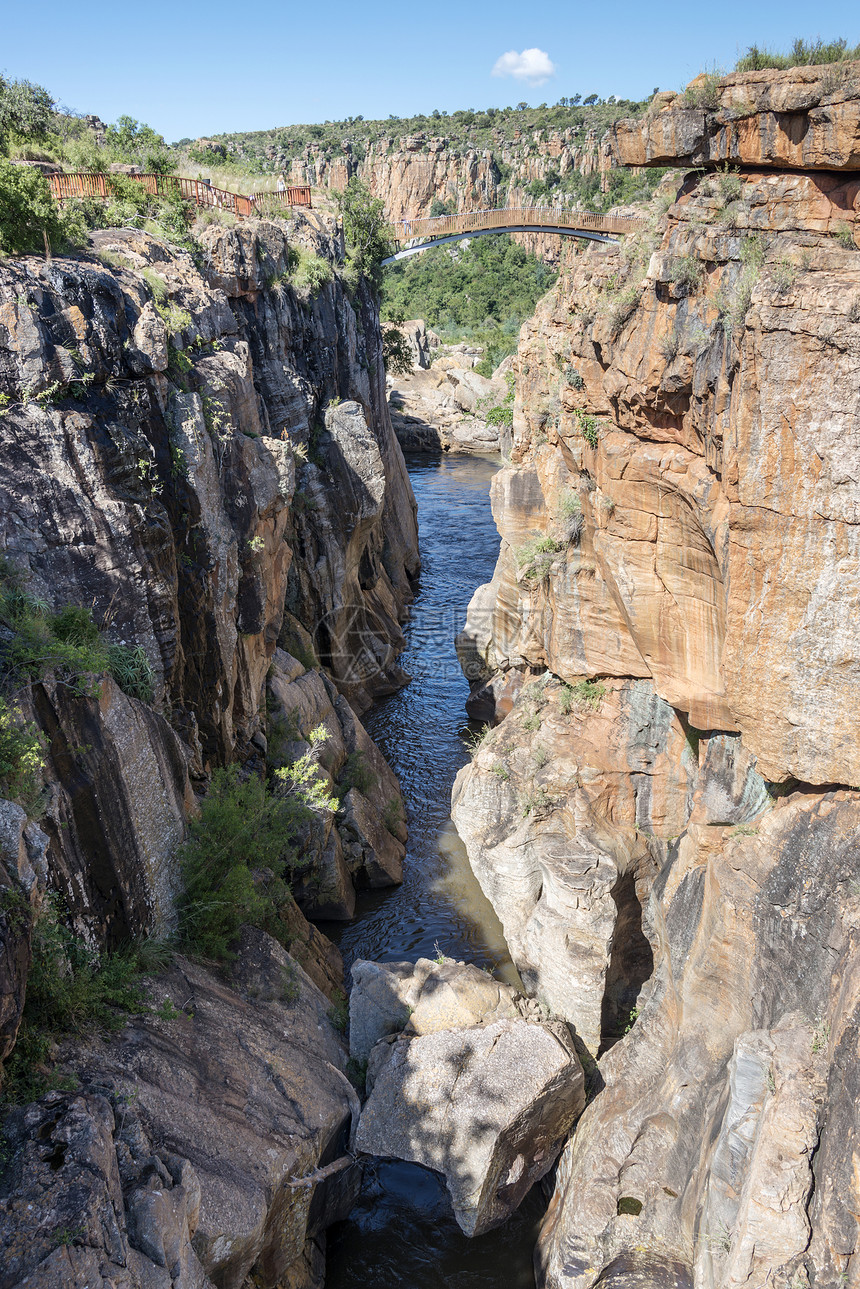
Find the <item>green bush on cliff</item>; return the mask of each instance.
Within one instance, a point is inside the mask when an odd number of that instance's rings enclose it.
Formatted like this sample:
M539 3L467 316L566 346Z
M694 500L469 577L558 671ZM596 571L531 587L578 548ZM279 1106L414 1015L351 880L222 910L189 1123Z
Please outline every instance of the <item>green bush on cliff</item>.
M154 674L143 647L112 643L105 638L93 619L92 610L71 604L52 614L47 604L23 590L18 575L8 568L0 571L0 622L8 631L0 646L0 683L9 686L40 680L51 673L81 696L95 693L100 675L109 673L124 692L145 702L153 701Z
M393 253L388 223L384 210L384 203L381 199L373 197L366 185L353 175L344 191L337 196L338 208L342 219L347 252L347 277L356 283L362 277L368 278L378 291L382 281L382 260Z
M16 801L31 817L39 812L41 793L41 771L44 765L44 752L42 738L37 728L32 724L25 721L19 709L0 696L0 796Z
M0 157L0 252L6 255L44 254L47 246L54 251L61 251L71 244L76 244L83 240L86 231L78 218L61 210L52 197L48 182L41 172L31 167L13 165Z
M86 1034L119 1029L129 1014L150 1010L141 981L141 964L133 947L114 954L100 953L64 924L62 904L55 893L48 893L33 927L32 954L23 1014L15 1048L5 1067L1 1101L10 1104L26 1103L37 1098L53 1087L68 1085L66 1081L51 1073L52 1052L57 1039L69 1034ZM3 913L8 921L29 922L33 916L29 905L22 900L10 905L8 898Z
M234 956L233 946L243 923L261 927L282 943L289 944L290 930L282 914L292 904L288 881L299 864L299 831L315 814L333 810L337 805L316 762L315 749L325 741L328 731L322 725L309 734L310 750L289 765L274 772L275 788L255 776L245 777L237 764L215 771L198 817L189 822L189 836L180 853L184 890L178 901L181 940L187 950L208 961L227 962Z

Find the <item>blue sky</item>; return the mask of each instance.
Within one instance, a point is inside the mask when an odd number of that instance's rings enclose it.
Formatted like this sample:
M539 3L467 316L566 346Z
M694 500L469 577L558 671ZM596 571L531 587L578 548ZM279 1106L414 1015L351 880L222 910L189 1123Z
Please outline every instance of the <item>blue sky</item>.
M0 72L44 83L65 104L112 121L123 112L146 121L172 141L181 137L362 115L366 118L527 102L535 105L578 93L640 98L655 88L679 88L705 67L729 68L751 41L786 48L795 36L831 38L842 34L853 44L860 42L860 19L856 1L826 0L815 6L791 0L631 3L575 5L554 0L495 0L493 4L445 0L412 4L405 0L329 0L301 3L151 0L144 4L40 0L38 11L23 3L6 6ZM556 70L544 84L491 73L501 56L540 50Z

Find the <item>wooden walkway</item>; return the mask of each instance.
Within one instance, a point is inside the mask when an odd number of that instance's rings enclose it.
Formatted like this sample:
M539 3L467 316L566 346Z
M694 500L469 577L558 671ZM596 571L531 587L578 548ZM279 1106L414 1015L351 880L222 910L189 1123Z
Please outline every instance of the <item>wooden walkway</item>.
M506 232L545 232L609 242L638 231L642 227L643 219L550 208L526 207L468 212L452 215L397 221L392 226L392 237L400 249L384 263L390 263L419 253L430 246L465 237Z
M172 175L144 174L122 176L142 185L148 193L154 196L171 197L195 202L197 206L224 209L240 217L263 214L274 206L311 208L311 188L305 185L288 187L284 192L265 192L246 196L217 188L200 180L194 180ZM112 174L80 172L68 174L48 174L48 179L54 196L59 202L75 197L110 198L113 194L111 183L117 176Z

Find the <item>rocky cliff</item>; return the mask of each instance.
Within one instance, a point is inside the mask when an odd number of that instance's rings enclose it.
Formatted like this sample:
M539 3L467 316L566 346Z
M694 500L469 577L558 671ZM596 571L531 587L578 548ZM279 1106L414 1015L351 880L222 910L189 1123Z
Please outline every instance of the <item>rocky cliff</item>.
M655 106L643 122L618 122L612 142L622 160L639 164L741 163L687 175L623 249L589 248L563 276L521 335L509 459L491 492L503 546L493 582L477 592L458 647L473 682L472 709L494 725L454 787L454 817L479 880L498 911L525 984L556 1013L572 1021L591 1062L591 1101L563 1157L536 1261L542 1287L860 1284L855 1120L851 1103L860 1017L853 991L860 800L852 699L860 671L857 459L860 430L860 209L856 128L860 67L839 68L744 74Z
M17 727L40 749L30 791L0 808L0 1056L13 1047L26 989L33 924L46 893L88 952L119 949L133 937L163 937L174 929L178 844L214 769L236 762L250 776L313 751L312 731L323 726L318 775L339 787L340 809L318 811L305 833L298 901L312 916L351 917L356 885L398 882L405 832L398 784L364 730L357 713L407 679L396 661L418 561L414 500L388 415L377 306L365 282L348 286L340 274L344 253L335 228L317 220L207 227L192 253L130 230L100 232L81 259L30 259L0 267L0 538L3 603L0 649L4 684L3 738ZM338 953L287 899L290 954L264 934L242 945L229 979L181 959L152 980L153 1008L103 1047L54 1050L81 1094L59 1094L13 1123L3 1189L4 1285L108 1283L239 1286L252 1270L259 1284L316 1285L322 1273L321 1234L350 1194L349 1183L316 1176L345 1146L355 1097L344 1074L346 1051L328 1013L343 975ZM91 674L75 672L69 651L83 640L95 649ZM4 742L2 772L8 791L16 782ZM30 1240L27 1215L37 1210L40 1240ZM305 286L296 285L296 264L312 266Z
M360 157L354 156L351 145L344 145L343 157L333 157L319 144L308 144L302 156L289 161L291 181L340 190L355 173L386 203L386 212L393 221L429 214L433 200L447 202L455 211L528 203L521 190L534 181L545 181L551 170L562 179L572 171L584 176L605 173L614 163L612 153L598 139L597 130L561 130L540 130L507 140L501 132L492 149L457 146L443 136L429 137L423 134L396 138L383 138L369 144Z

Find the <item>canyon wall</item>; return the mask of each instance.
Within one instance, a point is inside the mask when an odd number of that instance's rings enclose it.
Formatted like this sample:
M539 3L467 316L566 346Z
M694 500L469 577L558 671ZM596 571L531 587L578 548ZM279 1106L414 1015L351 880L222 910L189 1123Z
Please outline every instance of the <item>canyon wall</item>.
M204 229L193 254L131 229L98 232L82 258L27 259L0 267L0 542L4 604L0 651L6 701L3 732L22 724L42 746L37 795L0 805L0 1058L12 1051L25 997L34 924L45 902L90 950L112 950L174 931L180 841L214 770L236 763L250 776L313 751L326 785L342 784L340 811L320 811L305 829L296 901L311 915L349 918L357 886L399 882L406 833L398 783L361 725L358 713L408 679L396 662L418 562L414 498L389 418L376 303L366 283L346 287L336 227L296 220ZM343 980L340 956L286 894L279 915L289 927L290 953L262 932L247 933L227 978L182 957L150 978L151 1007L118 1037L54 1048L51 1061L81 1092L59 1092L13 1119L8 1183L1 1192L5 1284L111 1283L239 1286L252 1271L260 1284L318 1285L323 1272L324 1227L347 1210L356 1179L343 1152L358 1101L344 1073L348 1052L332 1021ZM71 674L62 657L39 658L37 624L23 653L21 632L71 606L136 673ZM296 260L316 265L316 288L294 286ZM40 1210L40 1240L26 1238L33 1208ZM340 1159L333 1183L315 1173Z
M640 164L740 163L741 168L691 172L665 200L656 198L640 233L619 248L591 247L567 270L520 335L514 423L491 497L503 544L493 582L477 592L457 648L473 686L470 709L493 726L455 784L453 816L529 991L575 1026L590 1076L591 1101L564 1155L536 1259L541 1287L860 1284L853 1096L860 1017L855 992L860 755L851 701L860 678L858 496L860 441L860 189L857 124L860 65L731 76L709 91L711 107L664 95L642 122L618 122L610 140L620 160Z

